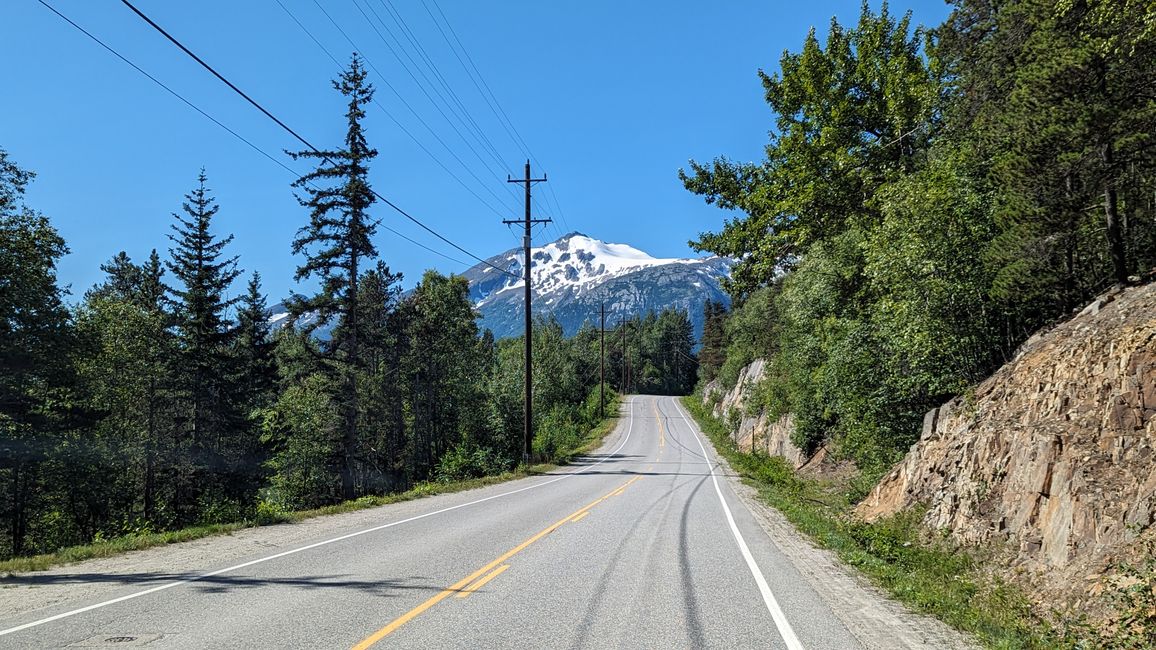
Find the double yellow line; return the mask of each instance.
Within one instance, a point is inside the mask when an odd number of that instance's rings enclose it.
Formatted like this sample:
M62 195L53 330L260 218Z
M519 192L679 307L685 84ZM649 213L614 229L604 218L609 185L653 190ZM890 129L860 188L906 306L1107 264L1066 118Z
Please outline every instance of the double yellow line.
M658 400L654 399L653 405L654 413L658 424L660 437L659 444L660 447L665 446L665 430L660 413L657 407Z
M365 650L449 596L457 594L461 598L469 595L507 569L509 565L503 565L507 560L524 550L535 542L548 535L569 521L577 521L588 514L589 510L606 500L621 493L630 485L642 477L635 476L614 490L561 519L529 538L463 579L450 586L398 618L354 646L354 650Z

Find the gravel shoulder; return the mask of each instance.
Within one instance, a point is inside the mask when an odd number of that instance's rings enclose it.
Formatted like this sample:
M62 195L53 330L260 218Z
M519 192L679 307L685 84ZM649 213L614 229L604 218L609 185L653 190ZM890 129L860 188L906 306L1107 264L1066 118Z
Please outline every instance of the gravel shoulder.
M981 647L975 640L935 618L913 612L870 583L868 579L842 563L834 552L818 547L803 535L780 513L761 499L756 489L743 481L720 454L715 454L731 487L774 543L792 562L798 571L824 600L839 619L867 649L971 649Z

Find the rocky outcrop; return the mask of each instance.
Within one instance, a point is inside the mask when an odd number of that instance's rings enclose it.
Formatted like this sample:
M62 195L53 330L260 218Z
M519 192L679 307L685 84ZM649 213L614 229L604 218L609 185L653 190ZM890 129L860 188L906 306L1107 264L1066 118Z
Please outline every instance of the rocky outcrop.
M1156 517L1156 284L1107 293L1072 319L1027 341L1015 358L969 393L926 414L921 437L904 459L857 508L858 515L871 521L918 505L927 507L924 524L961 543L1002 549L1006 562L1050 594L1066 595L1069 602L1090 590L1112 564L1131 555Z
M809 457L790 440L794 430L794 418L789 414L773 419L760 409L751 408L750 397L755 388L765 375L766 367L765 359L757 359L741 370L735 386L726 391L717 380L708 383L703 392L704 403L713 405L713 415L731 426L731 434L739 448L748 453L756 451L784 458L797 469L807 464Z

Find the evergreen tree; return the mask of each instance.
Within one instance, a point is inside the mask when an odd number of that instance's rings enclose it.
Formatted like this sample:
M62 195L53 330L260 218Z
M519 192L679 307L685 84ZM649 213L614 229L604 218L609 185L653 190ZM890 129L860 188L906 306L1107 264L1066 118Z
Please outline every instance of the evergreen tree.
M63 302L64 291L56 283L56 264L69 249L46 217L23 205L23 194L34 174L19 168L0 148L0 519L5 527L0 542L0 556L17 555L25 551L39 500L45 496L40 491L43 464L51 457L68 425L69 414L61 408L74 381L71 359L75 338L71 317Z
M716 377L725 360L726 345L724 328L727 312L725 306L720 302L708 300L704 306L704 324L699 355L699 374L703 382L710 382Z
M359 321L358 290L362 266L378 254L371 240L377 226L366 215L375 198L368 181L368 166L378 152L368 146L362 123L365 117L365 107L372 99L374 92L360 58L355 54L349 66L332 85L349 100L346 115L347 129L343 148L319 152L310 150L292 153L292 157L319 160L319 167L296 181L293 186L302 191L298 201L310 211L310 223L297 234L292 244L292 252L306 257L294 276L298 281L315 277L320 283L319 291L311 297L296 295L287 303L294 322L305 313L315 314L315 319L305 328L307 332L337 320L331 339L323 348L329 371L333 374L342 421L343 437L336 461L340 469L342 498L351 499L355 496L355 457L358 440L358 377L361 371L363 338Z
M395 314L401 294L400 284L402 276L391 272L386 264L381 261L363 276L360 283L358 307L361 311L358 320L365 333L363 372L360 422L363 433L359 438L358 465L359 484L362 491L379 493L404 487L406 482L404 467L406 442L404 411L400 385L399 369L404 349L404 336Z
M171 330L172 317L167 308L163 263L154 248L144 266L137 265L122 251L101 267L107 274L106 280L89 290L81 307L79 328L88 346L79 364L88 389L90 405L101 416L95 431L110 448L117 447L107 466L125 466L117 480L133 482L122 490L123 496L141 497L124 506L126 520L138 515L151 524L167 524L158 515L158 504L167 501L162 484L168 478L172 460L168 451L174 447L172 383L173 360L177 347ZM93 490L97 499L106 497L107 490Z
M246 292L240 300L237 312L237 323L233 340L233 351L238 368L239 400L247 411L267 406L275 391L277 378L273 355L274 342L266 299L261 290L261 278L259 272L252 272Z
M767 284L806 254L808 247L849 230L864 230L879 220L879 208L871 199L880 186L914 169L936 130L942 70L922 53L923 30L911 28L910 13L896 20L885 2L877 15L864 2L859 24L849 30L833 19L824 45L812 29L799 53L783 52L779 74L760 73L767 102L778 117L762 164L737 164L721 157L708 166L692 161L690 173L679 171L686 188L725 209L739 209L747 214L728 221L720 233L702 233L692 247L739 260L727 285L736 300Z
M468 282L461 276L444 276L434 271L427 271L409 298L401 306L402 318L406 325L406 355L401 364L403 390L405 394L410 446L408 467L412 480L423 480L429 476L442 456L462 440L467 413L481 410L484 384L481 378L481 361L477 344L478 335L477 316L470 299Z
M235 453L245 443L239 439L241 415L235 403L233 390L234 362L230 349L231 331L227 311L237 300L226 296L228 289L239 274L235 257L224 257L223 250L234 237L217 238L211 231L212 221L219 209L206 186L207 178L203 169L198 176L196 188L187 195L182 207L185 216L175 214L170 238L174 243L167 266L180 284L170 289L180 355L174 378L183 403L181 421L181 464L176 507L178 518L185 523L197 519L199 502L208 490L232 492L234 487L222 476L232 473L224 468L238 462Z

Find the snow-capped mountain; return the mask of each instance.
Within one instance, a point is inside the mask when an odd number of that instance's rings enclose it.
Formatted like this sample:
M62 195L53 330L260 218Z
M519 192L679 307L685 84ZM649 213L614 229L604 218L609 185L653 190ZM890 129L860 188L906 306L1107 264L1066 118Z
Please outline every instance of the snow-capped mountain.
M697 333L701 333L703 305L708 300L730 302L719 281L730 273L731 261L723 258L658 258L625 244L607 243L575 232L531 251L531 285L536 313L554 315L569 335L575 333L585 321L597 322L599 306L605 301L608 321L670 307L688 311ZM477 264L463 274L471 284L471 295L482 316L480 324L491 329L497 337L521 335L523 328L523 255L520 247L490 258L487 264ZM503 274L493 267L504 269L518 277Z
M732 262L724 258L656 258L626 244L607 243L576 232L531 251L531 286L536 314L551 315L559 321L567 335L573 335L586 320L597 325L600 306L605 302L608 326L622 317L630 317L670 307L688 311L697 336L701 335L704 303L709 299L729 305L729 298L720 285L721 279L729 275ZM480 313L479 325L492 331L497 338L520 336L523 332L523 254L520 247L494 256L462 273L470 283L471 297ZM288 316L282 303L272 306L270 321L275 328L284 326ZM316 336L328 339L330 328L318 328ZM496 270L505 268L511 275Z

